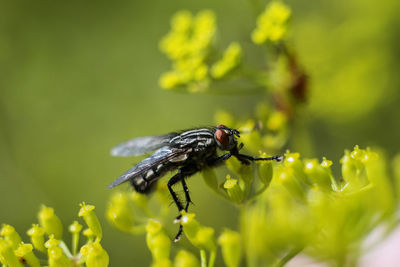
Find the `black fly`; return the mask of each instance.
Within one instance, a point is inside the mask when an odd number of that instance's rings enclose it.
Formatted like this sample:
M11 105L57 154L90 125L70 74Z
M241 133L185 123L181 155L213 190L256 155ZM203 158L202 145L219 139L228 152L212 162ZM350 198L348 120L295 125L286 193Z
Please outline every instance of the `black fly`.
M111 152L112 156L135 156L156 150L152 155L146 158L127 171L111 184L107 188L111 188L121 184L129 180L137 192L142 193L150 193L155 187L156 182L169 171L173 171L177 169L178 173L173 176L168 182L168 188L173 199L179 211L183 210L187 211L191 201L188 188L186 184L185 179L207 167L214 167L219 165L232 156L234 156L244 164L250 164L251 161L264 160L273 160L280 161L283 157L277 156L265 158L258 158L238 153L243 146L243 144L238 145L236 137L239 137L239 131L222 125L211 128L203 128L187 130L177 133L170 133L165 135L136 138L121 144L113 148ZM171 187L181 181L185 195L185 207L181 202ZM182 232L182 224L174 240L179 241ZM217 148L228 152L220 156L217 153ZM179 214L177 221L182 217Z

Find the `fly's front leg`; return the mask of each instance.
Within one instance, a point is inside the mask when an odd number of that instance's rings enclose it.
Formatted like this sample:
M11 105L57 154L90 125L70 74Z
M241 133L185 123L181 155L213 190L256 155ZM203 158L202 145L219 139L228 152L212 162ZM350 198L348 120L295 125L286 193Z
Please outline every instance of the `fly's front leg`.
M257 161L266 160L264 161L272 160L276 160L277 162L282 161L283 157L284 156L279 156L265 157L267 158L262 157L256 158L258 157L254 157L247 155L241 154L237 153L239 154L235 154L235 158L236 156L241 162L245 164L249 164L249 161Z

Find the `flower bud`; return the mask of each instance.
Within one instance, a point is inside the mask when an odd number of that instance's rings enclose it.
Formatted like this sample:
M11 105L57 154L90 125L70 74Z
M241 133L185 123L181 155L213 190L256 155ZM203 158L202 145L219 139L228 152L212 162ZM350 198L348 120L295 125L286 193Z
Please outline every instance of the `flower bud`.
M47 235L51 235L52 234L54 235L56 239L61 239L62 235L63 229L61 221L58 216L54 213L54 209L53 208L47 207L44 205L42 205L38 215L39 224L43 227Z
M81 208L79 212L78 216L83 218L88 226L92 231L96 237L96 241L100 241L102 237L102 229L99 221L98 218L94 212L95 207L92 205L86 205L84 202L80 204Z
M44 246L44 238L45 230L37 224L32 224L32 227L27 231L27 235L30 236L31 240L31 242L36 250L43 252L46 252L46 248Z
M272 162L270 161L258 161L258 169L260 181L266 186L269 186L273 176L273 171ZM260 157L267 157L269 156L265 153L260 153Z
M225 229L218 239L218 242L222 249L222 253L225 264L229 267L236 267L240 265L241 258L242 254L241 239L240 234L236 232L231 230Z
M171 242L169 238L163 229L161 223L157 221L153 220L149 220L149 221L146 227L147 236L146 237L147 245L151 252L153 257L153 262L158 262L164 259L169 259L170 250Z
M216 241L214 237L214 230L210 227L205 227L200 225L198 221L194 219L195 215L194 213L187 213L183 211L182 214L181 223L183 226L183 230L186 236L192 244L196 246L201 249L205 249L213 252L216 248Z
M146 212L149 208L148 207L148 197L144 194L133 191L133 192L130 193L130 197L134 204L141 209Z
M0 238L0 258L2 263L7 266L18 267L23 267L23 264L22 264L14 253L13 249L13 245L11 241Z
M226 180L223 185L223 186L226 191L228 195L231 200L238 204L241 203L244 197L244 193L242 189L240 187L237 179L232 179L229 174L226 176Z
M3 236L4 240L10 241L11 244L14 249L16 249L19 245L21 242L21 238L17 232L16 232L14 227L10 225L4 223L0 231L0 236Z
M346 149L345 154L340 161L342 165L342 176L346 183L346 187L344 191L349 192L357 191L366 186L370 183L368 179L364 164L362 163L362 159L364 159L365 154L363 150L360 150L357 145L354 150L355 151L350 152Z
M16 255L19 257L24 259L29 266L34 267L40 267L40 263L39 260L32 251L33 249L33 248L32 244L24 244L22 241L19 246L15 251L15 255Z
M304 200L305 194L305 192L303 188L299 182L295 177L294 174L295 172L293 168L289 168L287 167L279 170L279 172L277 176L277 182L285 187L291 195L301 200Z
M73 255L75 255L77 254L77 250L79 243L79 235L82 229L82 225L80 224L76 221L75 221L69 226L69 230L72 234L72 249Z
M300 154L298 153L291 153L287 152L285 155L284 165L293 169L294 171L295 178L305 185L311 185L311 182L307 176L304 172L304 164L302 160L300 158Z
M68 258L63 252L61 248L59 247L60 241L54 238L54 235L50 235L50 239L45 243L45 247L48 249L48 253L49 267L67 267L71 266L71 262Z
M211 76L216 79L219 79L225 76L232 70L239 65L241 60L242 54L242 50L240 44L233 42L228 47L224 53L222 58L213 65L211 71Z
M82 233L85 237L86 235L87 240L87 244L94 242L94 237L96 236L90 228L86 228Z
M185 250L179 250L175 257L174 262L174 267L200 267L200 264L197 258L191 253Z
M313 160L309 160L305 161L305 165L304 170L311 180L313 184L318 186L322 189L327 190L332 190L331 181L331 177L328 171L320 165L317 159L311 159Z
M112 196L109 203L107 208L106 215L107 219L118 229L125 232L130 232L134 224L134 214L129 202L129 199L126 193L118 192Z
M102 247L99 242L93 242L95 243L87 244L81 247L80 251L82 255L86 257L86 266L89 267L107 267L109 264L109 257L107 253Z

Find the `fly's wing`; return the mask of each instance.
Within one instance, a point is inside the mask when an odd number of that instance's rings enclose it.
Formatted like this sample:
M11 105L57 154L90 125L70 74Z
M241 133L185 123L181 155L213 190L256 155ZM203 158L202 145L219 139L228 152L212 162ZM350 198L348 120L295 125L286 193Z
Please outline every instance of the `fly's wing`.
M154 178L158 178L166 172L172 170L174 165L170 163L183 161L187 159L188 155L189 149L182 149L165 146L156 151L154 154L146 158L130 169L123 174L111 184L107 188L111 188L121 184L129 180L143 175L146 176L151 172L152 175L147 176L148 182L153 182ZM153 169L157 170L158 176L152 171Z
M159 136L154 136L142 137L136 138L120 144L111 149L111 156L122 156L124 157L141 155L153 151L162 147L168 144L169 140L177 134L171 132L170 134Z

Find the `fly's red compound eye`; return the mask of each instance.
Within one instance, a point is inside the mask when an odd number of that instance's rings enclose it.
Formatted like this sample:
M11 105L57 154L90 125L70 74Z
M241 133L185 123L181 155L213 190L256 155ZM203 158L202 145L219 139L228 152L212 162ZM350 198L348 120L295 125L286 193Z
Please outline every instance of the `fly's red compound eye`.
M215 133L216 140L223 146L225 147L229 145L229 138L226 132L224 131L226 130L218 129L217 129Z

